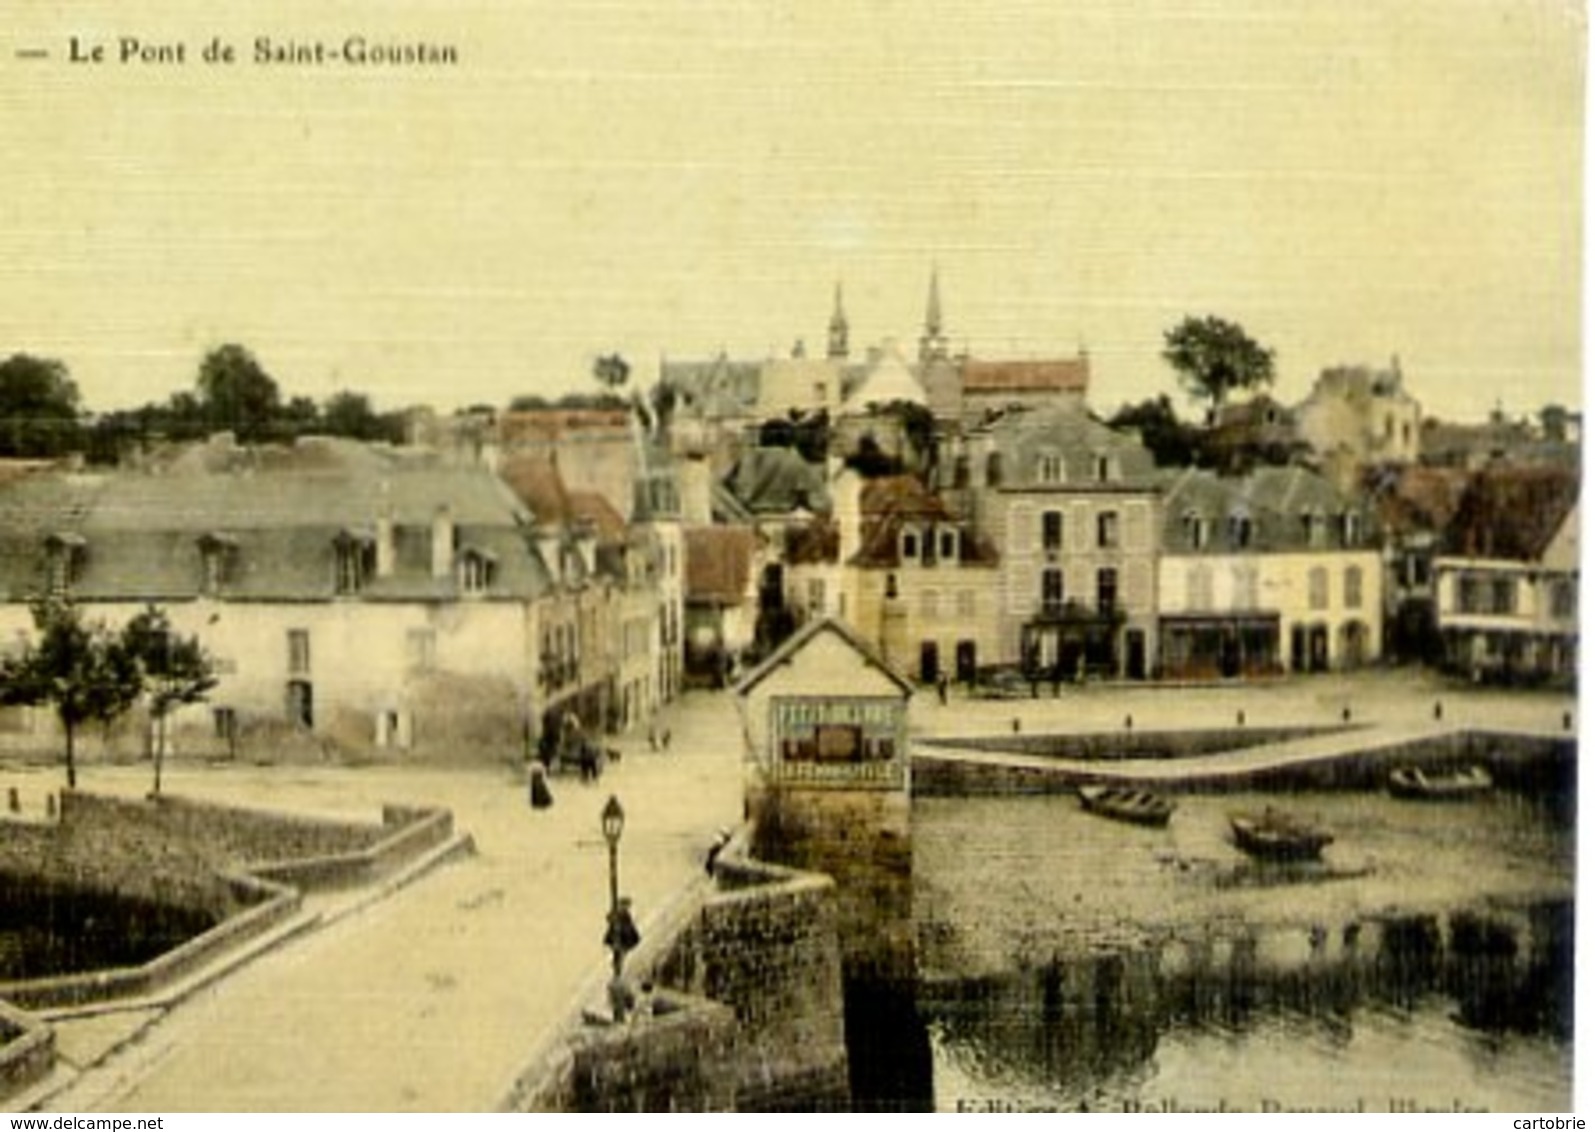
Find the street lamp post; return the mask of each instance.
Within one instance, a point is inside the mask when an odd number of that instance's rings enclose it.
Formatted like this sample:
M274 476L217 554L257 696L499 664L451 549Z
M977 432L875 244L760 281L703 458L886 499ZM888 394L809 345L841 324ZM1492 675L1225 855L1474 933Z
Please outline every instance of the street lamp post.
M629 999L622 978L625 954L638 943L638 934L625 900L620 899L618 880L618 847L625 824L625 813L617 798L611 794L601 813L601 827L609 854L609 888L610 900L606 933L604 940L611 952L612 970L610 996L614 1022L624 1021Z

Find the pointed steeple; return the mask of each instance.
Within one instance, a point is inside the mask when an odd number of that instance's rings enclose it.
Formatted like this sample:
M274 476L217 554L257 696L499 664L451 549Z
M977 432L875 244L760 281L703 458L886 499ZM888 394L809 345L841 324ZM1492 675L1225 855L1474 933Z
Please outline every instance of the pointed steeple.
M947 354L947 342L943 332L941 304L939 289L939 269L933 265L929 286L924 332L920 340L920 361L924 362L936 358L945 358Z
M829 325L829 334L827 356L834 359L845 359L849 353L848 338L849 328L843 305L842 283L838 281L835 287L834 309Z

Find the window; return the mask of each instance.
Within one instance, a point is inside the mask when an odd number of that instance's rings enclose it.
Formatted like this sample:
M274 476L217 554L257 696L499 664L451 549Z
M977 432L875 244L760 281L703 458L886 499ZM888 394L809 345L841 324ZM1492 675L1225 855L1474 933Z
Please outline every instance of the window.
M918 557L919 551L918 535L911 531L903 531L901 538L901 557L905 563L910 562Z
M1259 575L1256 567L1248 564L1241 564L1234 567L1232 581L1234 592L1234 607L1241 609L1255 609L1259 607Z
M1097 517L1097 544L1100 549L1116 549L1119 545L1119 517L1117 512L1101 512Z
M1305 511L1300 514L1300 519L1303 543L1308 546L1315 547L1322 544L1324 525L1324 519L1321 513L1313 511Z
M1515 605L1516 587L1514 579L1508 577L1495 579L1492 585L1492 611L1496 614L1511 614L1515 612Z
M966 455L961 455L956 458L954 466L954 481L953 486L960 489L969 487L970 469L969 460Z
M1203 611L1211 609L1213 605L1213 580L1211 568L1204 564L1192 566L1187 575L1187 605L1191 611Z
M1565 579L1557 579L1552 582L1551 599L1552 615L1557 618L1573 618L1576 614L1577 587L1572 581Z
M460 582L462 590L469 594L482 594L491 588L496 575L496 560L490 555L475 551L468 551L461 557L461 573Z
M1062 569L1048 568L1042 571L1041 582L1041 592L1043 611L1049 613L1061 613L1064 603L1064 581Z
M1362 607L1362 571L1360 567L1350 566L1345 569L1343 582L1344 588L1344 603L1347 609L1357 609Z
M307 681L293 680L287 684L287 714L289 722L305 729L310 729L314 726L313 693L311 684Z
M1112 616L1118 601L1118 585L1117 570L1110 568L1102 568L1097 571L1097 608L1100 615L1105 617Z
M939 535L940 546L939 551L940 557L944 560L957 562L958 556L958 532L954 530L942 530Z
M406 657L407 667L413 671L429 671L435 666L436 635L432 629L409 629L406 634Z
M898 596L898 579L896 573L887 573L885 581L885 597L888 599L896 599Z
M817 613L823 613L825 606L826 587L824 578L812 578L807 581L806 587L807 591L807 604L811 612Z
M988 455L986 463L986 480L987 486L994 487L1000 486L1003 481L1003 463L1001 453L994 452Z
M1343 546L1352 547L1359 545L1361 541L1361 516L1354 512L1348 511L1341 515L1341 537Z
M1060 455L1052 453L1045 453L1038 458L1037 477L1040 482L1046 484L1056 484L1063 482L1063 461Z
M1207 541L1207 525L1205 519L1195 511L1187 511L1182 518L1182 523L1187 545L1192 549L1203 549Z
M1458 577L1457 588L1457 608L1462 613L1482 613L1488 611L1487 600L1487 590L1484 580L1477 575L1463 574Z
M1310 570L1308 579L1309 597L1309 607L1313 610L1323 610L1328 608L1328 574L1326 569L1322 567L1315 567Z
M1042 513L1042 543L1044 551L1057 552L1061 550L1063 545L1063 514L1058 511L1047 511Z
M235 710L231 707L219 706L212 709L215 738L231 742L237 737L237 719Z
M1408 554L1405 559L1405 581L1408 586L1425 586L1429 584L1431 575L1430 564L1427 558L1416 554Z
M1246 549L1251 545L1252 537L1252 522L1248 514L1238 512L1229 516L1229 539L1231 547L1237 549Z
M311 663L309 630L300 629L290 629L287 634L288 658L288 671L294 674L305 674L310 672Z
M335 541L335 592L342 595L351 595L360 593L375 570L375 546L373 541L342 533Z
M1095 477L1098 482L1107 482L1116 478L1116 469L1113 457L1106 455L1099 455L1095 461Z

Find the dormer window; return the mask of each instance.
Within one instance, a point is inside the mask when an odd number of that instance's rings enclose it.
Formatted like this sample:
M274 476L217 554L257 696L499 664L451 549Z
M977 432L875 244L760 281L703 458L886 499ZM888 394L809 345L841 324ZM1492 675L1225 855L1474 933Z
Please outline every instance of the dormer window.
M1341 517L1341 533L1342 545L1349 548L1357 546L1361 541L1362 536L1360 515L1351 511L1346 511Z
M1317 511L1303 511L1300 517L1303 542L1310 547L1322 546L1325 532L1325 520L1323 514Z
M1037 478L1040 483L1047 484L1057 484L1063 482L1063 460L1060 454L1053 453L1046 453L1038 456L1037 469Z
M57 532L46 537L45 544L48 560L49 584L52 594L63 594L81 579L87 556L87 544L82 536L72 532Z
M939 557L945 561L956 561L958 557L958 532L951 529L942 529L939 534L940 540Z
M1003 463L1001 453L993 452L988 455L986 462L986 483L988 487L996 487L1001 486L1003 479Z
M1117 479L1117 471L1116 462L1111 455L1103 454L1096 457L1094 462L1095 470L1095 477L1098 483L1103 483Z
M360 593L375 572L376 560L375 539L354 532L344 531L334 540L335 564L335 592L341 595L352 595Z
M495 579L497 563L493 555L479 550L469 549L462 554L460 561L460 583L462 591L468 594L485 594L492 586Z
M1187 511L1182 518L1182 524L1186 542L1190 549L1199 550L1206 546L1208 533L1206 519L1195 511Z
M918 557L919 550L918 535L912 531L903 531L901 539L901 556L904 562L910 562Z
M1230 515L1229 520L1229 538L1230 546L1235 549L1246 549L1251 545L1252 537L1252 522L1249 516L1243 512L1237 512Z
M202 571L201 592L210 596L218 595L225 586L231 582L237 551L237 541L226 534L207 533L198 540Z

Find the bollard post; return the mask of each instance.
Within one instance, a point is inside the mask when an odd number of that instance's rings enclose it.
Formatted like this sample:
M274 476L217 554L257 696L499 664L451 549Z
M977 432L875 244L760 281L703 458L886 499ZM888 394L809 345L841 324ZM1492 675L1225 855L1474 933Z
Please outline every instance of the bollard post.
M1244 727L1246 724L1246 714L1244 710L1238 710L1236 714L1236 723L1238 727Z
M1125 718L1125 730L1129 731L1133 730L1133 715L1127 714Z
M1441 701L1437 700L1434 705L1433 712L1433 717L1435 721L1440 721L1443 717L1443 705Z
M1012 732L1016 734L1021 731L1021 723L1019 717L1014 717L1012 720Z
M1348 723L1351 721L1352 715L1352 711L1349 705L1342 708L1342 721Z
M21 808L19 792L17 787L11 786L8 790L8 808L11 813L20 813Z

